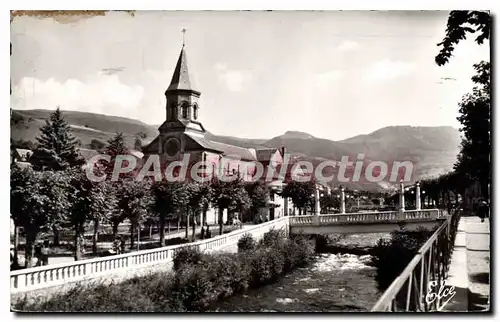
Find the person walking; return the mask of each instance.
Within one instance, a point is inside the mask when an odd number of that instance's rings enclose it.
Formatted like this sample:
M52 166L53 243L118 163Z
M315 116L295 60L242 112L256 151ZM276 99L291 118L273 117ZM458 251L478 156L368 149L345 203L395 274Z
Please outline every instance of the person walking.
M479 205L477 211L478 216L481 218L481 222L484 222L485 218L488 216L489 210L488 203L487 205L486 201L482 200Z

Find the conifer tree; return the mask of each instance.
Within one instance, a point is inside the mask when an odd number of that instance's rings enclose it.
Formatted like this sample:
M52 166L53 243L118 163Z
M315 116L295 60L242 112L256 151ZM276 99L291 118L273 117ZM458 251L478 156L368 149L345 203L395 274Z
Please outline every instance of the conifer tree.
M41 135L37 137L38 145L33 154L30 160L35 170L63 170L75 166L81 166L85 162L78 152L78 143L76 139L71 133L70 127L63 117L59 107L55 112L51 114L45 125L40 129Z
M104 153L110 156L110 161L108 162L105 161L106 174L108 175L107 178L110 179L114 169L117 156L122 155L129 155L130 151L125 143L125 139L122 133L116 133L114 137L108 140L108 144L104 150ZM122 166L125 167L128 165L126 160L122 161ZM130 177L126 174L121 174L120 178Z

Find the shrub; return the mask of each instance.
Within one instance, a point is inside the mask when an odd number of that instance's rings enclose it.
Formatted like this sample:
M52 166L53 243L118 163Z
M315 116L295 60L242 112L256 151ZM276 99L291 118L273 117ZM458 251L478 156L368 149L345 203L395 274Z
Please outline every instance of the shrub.
M315 251L318 253L326 252L327 246L332 243L332 239L327 235L316 235L315 242Z
M306 265L313 258L315 251L314 247L310 240L306 236L302 235L294 235L291 239L287 241L285 252L285 265L284 270L288 271L296 267L302 267Z
M14 306L17 310L33 311L100 312L153 311L157 312L180 311L205 311L213 301L225 298L250 287L257 287L275 280L291 268L306 264L314 253L314 244L302 236L295 236L290 239L283 238L282 232L272 231L264 236L265 240L246 252L238 253L202 254L197 248L191 247L179 248L174 257L174 273L157 273L133 278L123 282L99 285L79 286L64 294L59 294L49 299L41 299L29 302L25 299L17 302Z
M273 227L269 232L265 233L259 243L261 247L275 247L279 245L280 244L282 244L286 237L284 231L282 230L275 230Z
M413 258L415 256L419 249L428 239L432 235L433 231L422 229L415 231L406 231L404 230L392 232L390 240L386 240L380 239L377 243L373 250L372 263L377 269L376 280L380 291L385 291L396 277L400 274Z
M211 275L205 266L205 262L198 265L190 266L186 265L182 266L182 270L176 271L171 294L173 298L174 307L181 307L188 311L196 311L202 310L207 307L211 300L213 300L213 285L211 281Z
M41 297L35 298L28 301L26 298L13 305L15 309L25 311L60 312L131 312L154 311L155 306L147 295L137 289L134 284L125 282L118 284L113 283L106 285L78 285L67 292L62 294L57 294L48 299Z
M244 252L254 250L256 246L256 243L252 235L248 233L245 233L238 241L237 245L238 247L238 252Z
M264 284L271 279L271 266L269 258L267 255L267 249L259 248L251 254L250 258L251 274L251 285L255 287L256 286Z
M204 254L196 247L185 246L187 247L182 247L177 249L174 256L173 261L173 267L176 272L183 266L186 265L190 266L191 265L195 265L202 262Z

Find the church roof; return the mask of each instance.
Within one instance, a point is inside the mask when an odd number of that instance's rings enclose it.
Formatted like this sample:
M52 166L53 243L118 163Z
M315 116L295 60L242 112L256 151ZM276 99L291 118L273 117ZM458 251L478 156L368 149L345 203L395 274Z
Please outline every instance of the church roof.
M187 60L187 56L183 46L180 53L175 69L173 74L172 79L167 91L182 90L187 90L196 92L201 93L194 89L193 77L190 76L188 66Z
M209 140L203 137L192 135L187 133L185 134L201 146L206 149L221 152L225 156L239 157L243 160L248 161L256 161L256 159L252 152L249 149L232 145L227 144Z
M270 161L271 158L276 151L278 151L278 149L274 148L266 148L264 149L257 149L256 152L256 156L258 161Z

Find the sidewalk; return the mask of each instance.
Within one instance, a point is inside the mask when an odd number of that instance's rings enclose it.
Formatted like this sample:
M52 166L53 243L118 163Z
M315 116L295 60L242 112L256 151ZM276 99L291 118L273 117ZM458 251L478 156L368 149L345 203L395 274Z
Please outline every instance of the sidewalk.
M447 285L454 286L456 293L452 300L447 304L445 310L449 312L453 312L490 311L490 305L490 225L488 217L483 223L478 217L462 217L459 223L457 235L455 241L455 246L451 261Z

